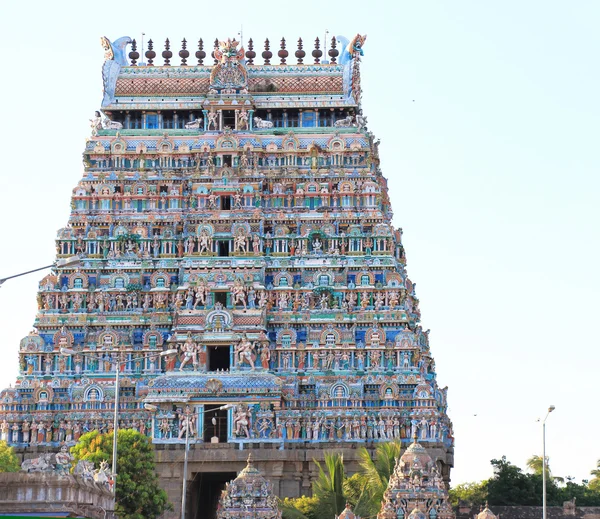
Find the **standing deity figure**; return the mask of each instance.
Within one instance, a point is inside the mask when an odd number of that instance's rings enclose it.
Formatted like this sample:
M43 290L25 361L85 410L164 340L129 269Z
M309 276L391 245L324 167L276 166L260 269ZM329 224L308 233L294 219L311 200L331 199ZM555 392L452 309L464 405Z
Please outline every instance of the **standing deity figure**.
M259 253L260 255L260 237L256 234L254 234L252 239L253 253L258 255Z
M259 297L258 306L259 309L263 309L267 304L267 295L265 291L263 290L264 291L260 291Z
M215 111L211 110L208 114L207 121L207 130L218 130L218 125L219 127L218 120L219 114Z
M204 282L202 282L195 288L195 296L193 308L195 310L200 305L205 306L206 304L207 288Z
M206 230L202 230L202 231L199 237L199 254L207 253L208 255L211 252L212 240L210 236ZM213 196L215 195L210 195Z
M238 252L246 254L247 252L247 240L246 236L242 233L238 233L234 238L234 252Z
M247 111L248 110L243 109L237 113L237 130L248 130L248 123L249 115Z
M250 411L243 405L238 405L234 409L233 425L236 436L245 436L246 438L250 438L250 431L249 427L250 421Z
M269 369L269 364L271 357L270 349L267 343L263 343L262 347L260 351L260 355L261 365L263 369Z
M399 295L398 291L391 291L389 294L389 304L390 310L394 310L394 308L398 305L399 301Z
M375 296L374 309L378 311L383 307L384 303L384 296L381 292L377 292Z
M253 346L246 336L245 333L236 347L236 352L238 359L238 367L245 363L249 364L252 370L255 370Z
M186 410L178 412L179 418L179 434L178 438L181 439L185 436L194 436L195 432L195 418L193 413L189 405L184 409Z
M234 308L237 303L241 303L245 309L247 308L246 299L246 290L244 286L243 281L239 278L237 278L234 283L232 290L232 297L233 301L232 301Z
M181 348L183 354L183 358L181 362L179 370L183 371L185 365L191 361L192 361L194 371L197 371L198 367L197 351L197 347L196 343L192 340L191 334L188 333L187 338Z

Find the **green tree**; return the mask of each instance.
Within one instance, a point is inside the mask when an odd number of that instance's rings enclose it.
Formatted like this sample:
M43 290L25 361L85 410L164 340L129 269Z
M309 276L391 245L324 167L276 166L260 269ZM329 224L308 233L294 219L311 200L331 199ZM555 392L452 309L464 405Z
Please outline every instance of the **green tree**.
M14 452L13 447L9 446L5 441L0 441L0 473L7 472L17 472L20 470L21 466L18 458Z
M319 504L317 509L319 517L332 517L341 513L345 507L346 503L346 496L344 492L345 473L343 461L343 455L339 453L324 453L324 467L317 460L313 460L320 471L316 480L313 484L313 496L317 499Z
M543 470L543 456L533 455L528 459L526 463L528 469L532 471L534 475L542 476ZM546 457L546 476L548 480L552 479L557 482L564 483L564 478L560 477L553 477L550 470L549 461L548 457Z
M536 489L531 477L523 473L521 469L507 461L504 455L500 460L494 459L490 462L494 468L494 477L488 481L488 497L490 505L504 505L508 506L521 505L541 505L541 493L536 495Z
M596 480L600 480L600 460L598 460L597 463L596 469L592 470L590 473Z
M464 483L460 484L450 489L449 494L450 500L453 506L457 506L461 500L472 504L473 505L479 505L485 503L488 499L488 481Z
M315 496L310 497L304 496L297 498L290 498L286 497L279 505L284 519L319 519L318 514L319 501Z
M132 429L118 430L117 443L118 450L117 465L116 498L116 513L120 519L154 519L161 515L164 511L171 508L166 492L159 487L156 473L153 448L147 437ZM112 453L113 433L101 434L96 430L81 436L80 441L71 450L76 462L80 460L88 460L97 464L105 460L112 464Z
M401 442L396 441L378 444L375 450L373 458L367 449L363 447L358 451L358 455L360 468L358 473L349 478L346 483L346 494L355 507L355 513L363 517L374 516L379 512L384 493L395 468L396 458L400 457L401 447Z

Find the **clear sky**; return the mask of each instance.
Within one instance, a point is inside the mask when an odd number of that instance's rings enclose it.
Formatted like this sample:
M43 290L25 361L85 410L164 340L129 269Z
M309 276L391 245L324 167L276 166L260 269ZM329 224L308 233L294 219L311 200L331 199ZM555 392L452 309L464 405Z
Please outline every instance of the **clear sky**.
M594 328L600 309L599 171L598 142L600 118L600 3L593 1L432 1L162 2L3 1L0 16L0 98L2 102L0 130L1 234L0 277L52 263L56 231L67 223L71 191L82 176L81 152L90 133L88 120L100 104L103 55L99 37L152 37L158 55L167 36L176 55L185 36L193 54L199 36L209 45L216 38L235 37L243 24L244 40L253 37L258 54L265 36L270 38L274 52L284 35L293 54L295 41L302 35L308 55L315 36L368 34L362 68L363 106L370 128L381 140L382 169L388 180L396 227L403 227L410 279L417 283L424 328L428 327L440 385L449 387L449 413L455 424L456 445L453 484L490 477L490 460L504 455L521 467L532 453L541 455L541 427L536 421L552 403L557 408L547 421L547 449L554 474L586 479L600 457L598 400L599 340ZM15 382L18 341L30 331L36 309L36 288L42 272L8 282L0 289L1 387Z

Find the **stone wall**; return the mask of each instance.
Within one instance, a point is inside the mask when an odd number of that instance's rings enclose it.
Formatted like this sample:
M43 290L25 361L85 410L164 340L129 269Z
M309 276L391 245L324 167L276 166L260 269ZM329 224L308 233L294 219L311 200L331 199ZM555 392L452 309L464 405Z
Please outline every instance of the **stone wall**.
M114 495L104 487L98 485L94 482L72 475L64 476L42 473L0 473L0 514L24 514L71 513L92 519L116 519L114 513Z

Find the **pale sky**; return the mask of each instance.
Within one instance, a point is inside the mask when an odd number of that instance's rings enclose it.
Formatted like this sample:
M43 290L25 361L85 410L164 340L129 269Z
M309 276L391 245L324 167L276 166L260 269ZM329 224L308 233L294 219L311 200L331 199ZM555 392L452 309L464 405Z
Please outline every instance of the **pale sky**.
M236 36L242 24L244 40L253 37L258 55L267 36L274 54L283 35L292 56L297 38L302 35L308 56L316 36L367 34L362 65L363 107L371 131L381 140L382 169L389 182L395 226L403 228L409 275L417 285L424 329L428 328L440 386L449 386L449 414L455 425L456 445L452 484L491 477L490 459L504 456L522 468L530 454L541 454L541 427L536 421L552 403L557 408L547 421L547 451L554 474L586 479L600 457L598 398L599 341L593 327L598 318L600 236L598 130L600 119L600 3L593 1L458 1L280 2L124 2L0 1L0 27L2 120L0 126L2 192L0 278L53 262L55 231L67 224L71 191L83 174L81 157L92 114L100 107L103 54L99 36L154 39L157 55L168 36L175 56L186 36L192 56L199 36L210 53L210 41ZM30 331L35 314L37 283L44 272L9 281L0 289L1 387L15 383L19 340Z

